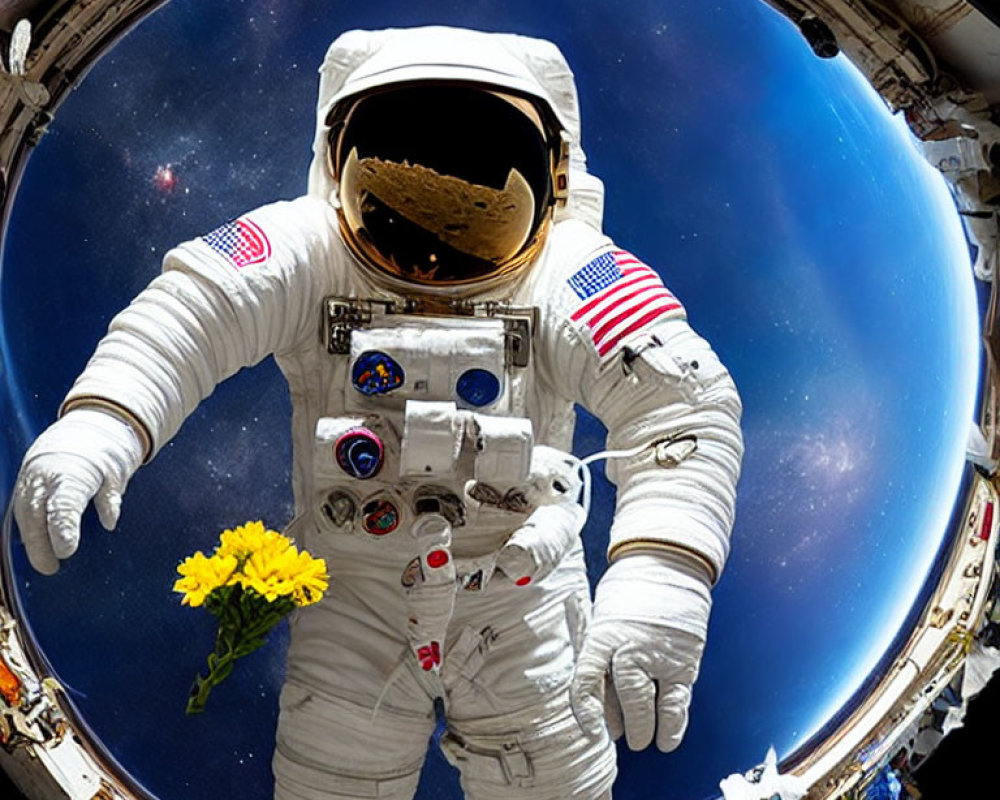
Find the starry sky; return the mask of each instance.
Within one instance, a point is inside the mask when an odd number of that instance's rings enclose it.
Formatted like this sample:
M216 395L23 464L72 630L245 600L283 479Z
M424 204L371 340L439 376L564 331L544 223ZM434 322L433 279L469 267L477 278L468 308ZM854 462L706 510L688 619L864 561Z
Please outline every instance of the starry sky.
M100 61L63 107L30 161L13 210L0 279L6 456L0 475L6 493L27 440L45 426L112 316L153 277L166 249L254 206L304 192L314 114L315 71L329 42L343 29L443 23L545 36L560 45L578 78L589 167L607 183L605 229L615 240L655 267L734 374L743 399L746 452L730 562L715 595L713 622L686 742L677 755L623 753L617 798L710 796L723 775L757 764L771 743L786 756L829 719L877 664L911 608L940 547L964 475L963 450L978 378L976 309L964 239L942 182L916 155L906 132L843 59L818 61L786 22L761 2L549 2L310 3L249 0L202 4L173 0ZM212 625L179 608L169 591L176 562L249 514L279 526L290 514L286 394L274 365L267 362L220 387L155 461L136 476L125 499L120 533L106 535L89 517L82 550L54 579L30 575L18 545L12 553L27 610L42 646L88 720L112 751L161 799L201 797L203 778L265 786L283 641L247 661L244 679L196 724L180 715L191 671L201 666ZM611 490L598 481L595 512L587 533L592 572L599 575ZM431 757L420 798L459 796L439 757ZM576 443L581 455L601 448L601 429L584 415ZM117 654L96 671L81 654L95 651ZM161 743L161 725L179 734Z

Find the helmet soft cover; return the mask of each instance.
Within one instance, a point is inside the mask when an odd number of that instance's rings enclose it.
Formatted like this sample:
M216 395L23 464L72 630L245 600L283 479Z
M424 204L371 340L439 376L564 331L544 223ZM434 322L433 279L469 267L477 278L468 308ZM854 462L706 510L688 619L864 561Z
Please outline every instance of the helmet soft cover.
M330 167L339 187L339 214L343 239L375 281L397 290L458 296L492 287L530 263L542 245L550 223L554 197L554 184L562 154L560 129L541 104L516 94L478 85L425 82L387 87L341 101L330 114Z

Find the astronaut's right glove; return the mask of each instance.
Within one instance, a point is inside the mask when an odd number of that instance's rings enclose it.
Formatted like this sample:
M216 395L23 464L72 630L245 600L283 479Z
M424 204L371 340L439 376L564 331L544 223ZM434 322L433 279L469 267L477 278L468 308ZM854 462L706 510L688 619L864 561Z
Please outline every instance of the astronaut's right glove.
M608 567L596 590L593 619L584 639L571 689L573 711L585 732L597 737L605 724L605 704L608 710L607 724L614 738L620 737L622 725L631 750L645 749L655 738L657 748L666 753L677 748L687 727L691 690L698 673L706 636L711 600L707 573L682 556L665 551L650 551L621 556ZM605 687L613 695L605 698Z
M496 568L520 585L540 580L549 574L577 542L587 517L587 511L578 501L583 486L580 460L568 453L540 444L533 449L529 482L525 493L526 501L536 508L520 527L513 533L498 554Z
M132 427L123 419L109 412L92 408L78 408L68 412L43 432L26 452L14 490L14 515L32 567L44 574L53 574L59 569L59 560L70 557L79 546L81 515L92 498L102 526L111 531L118 522L122 495L129 480L143 460L144 448Z

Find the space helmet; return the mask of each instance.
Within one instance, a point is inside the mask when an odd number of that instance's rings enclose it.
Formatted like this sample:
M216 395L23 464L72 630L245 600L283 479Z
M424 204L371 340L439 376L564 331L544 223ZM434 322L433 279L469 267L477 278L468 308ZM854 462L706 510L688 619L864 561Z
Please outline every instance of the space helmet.
M545 241L557 206L566 203L571 146L570 126L532 67L552 62L554 50L564 81L568 77L575 111L575 91L568 68L553 44L524 37L442 28L347 33L336 64L344 78L328 95L321 122L327 173L331 178L342 238L359 263L377 285L405 294L459 297L488 290L512 279L533 262ZM530 58L532 48L549 59Z
M366 93L338 107L331 122L330 167L339 186L339 218L345 243L362 264L384 280L453 293L493 283L516 272L535 257L548 231L557 185L561 143L557 131L529 98L480 85L433 82L399 85Z

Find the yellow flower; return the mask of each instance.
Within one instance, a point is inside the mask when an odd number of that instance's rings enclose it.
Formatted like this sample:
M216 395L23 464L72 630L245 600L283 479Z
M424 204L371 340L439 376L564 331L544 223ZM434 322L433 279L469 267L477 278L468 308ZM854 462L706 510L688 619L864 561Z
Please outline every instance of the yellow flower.
M219 617L220 626L215 649L209 659L208 677L197 675L187 706L189 715L202 711L212 688L221 682L232 668L235 660L262 645L264 636L294 605L305 606L319 601L328 587L329 580L325 562L297 549L288 538L275 531L266 530L262 522L256 521L223 531L214 554L209 558L199 551L184 561L177 569L182 577L174 583L174 590L184 594L182 602L192 606L202 605L211 596L212 613ZM276 608L267 608L255 597L245 594L251 589L270 603L283 599ZM216 595L211 593L222 586L242 588L225 590Z
M281 550L265 547L249 556L242 566L242 574L236 577L244 588L252 588L272 603L279 596L291 595L294 590L294 584L291 578L291 565L294 561L297 553L294 547L287 547Z
M216 554L208 558L200 550L182 563L176 570L183 577L176 581L173 588L175 592L183 593L182 603L195 607L202 605L206 597L215 589L227 583L237 567L238 563L236 557Z
M175 583L175 590L186 594L181 602L194 606L201 605L214 588L224 585L239 585L246 589L252 589L271 603L279 597L291 597L297 605L302 606L317 602L329 586L325 562L297 549L288 538L275 531L266 529L261 521L251 522L223 531L215 554L208 559L199 551L184 562L178 570L184 578Z
M240 572L234 574L230 582L239 583L245 588L251 588L272 603L277 597L291 596L299 607L319 601L328 587L328 579L325 562L321 559L315 559L306 552L300 552L286 540L283 547L276 543L270 547L266 545L251 555L244 563Z
M293 596L297 605L304 606L314 603L320 600L327 589L329 580L324 559L313 558L308 552L300 552L296 558Z
M242 560L261 547L265 537L265 529L262 521L256 521L231 529L226 529L220 536L220 544L215 552L222 555L230 555Z

